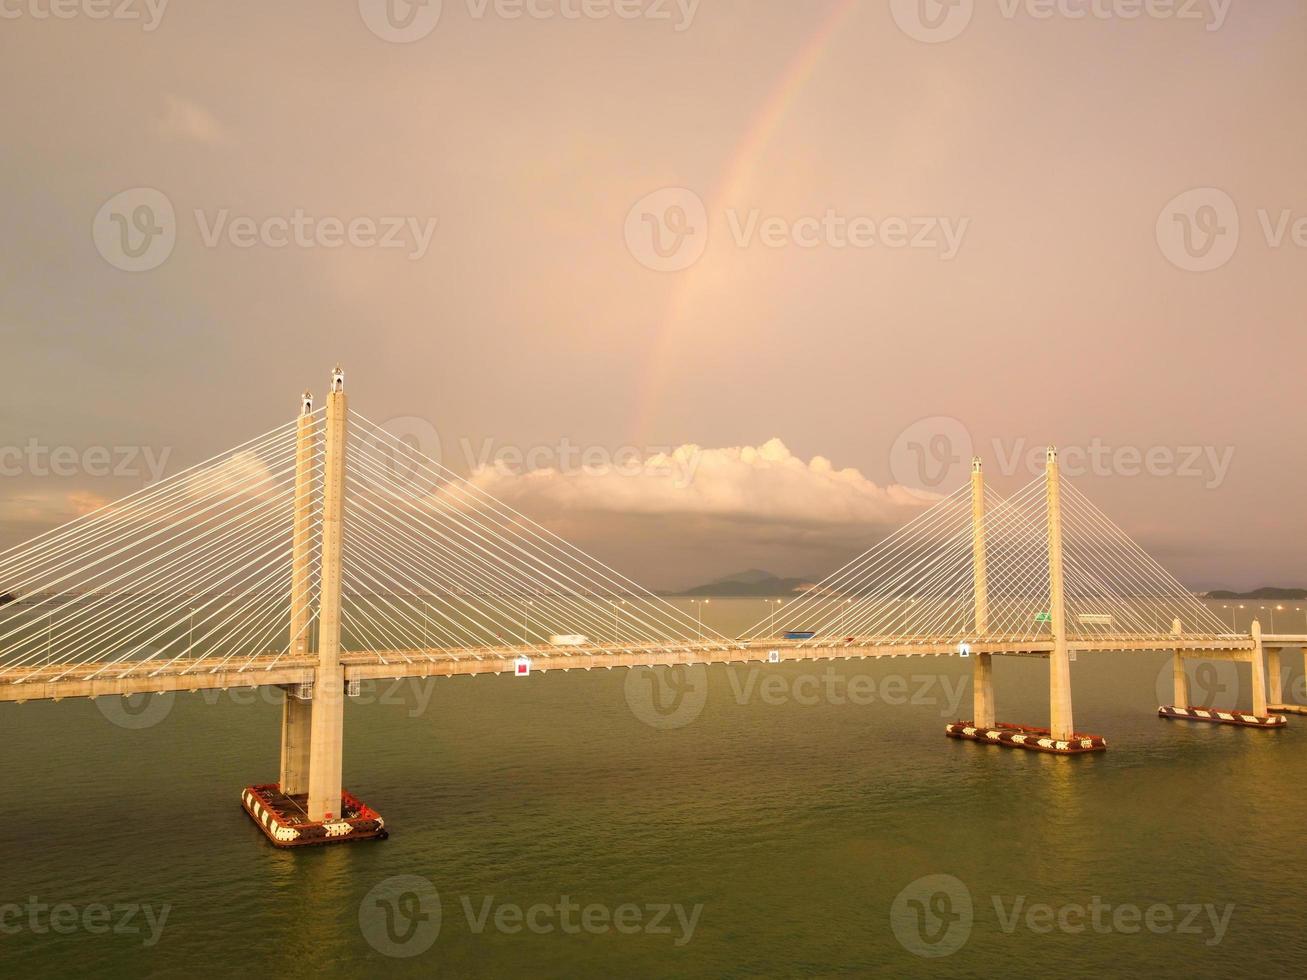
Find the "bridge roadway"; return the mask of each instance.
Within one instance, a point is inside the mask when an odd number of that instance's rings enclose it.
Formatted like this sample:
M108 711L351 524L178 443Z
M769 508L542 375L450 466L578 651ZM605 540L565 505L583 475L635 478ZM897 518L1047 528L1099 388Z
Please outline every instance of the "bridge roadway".
M674 646L608 646L575 648L532 646L342 652L345 681L513 673L518 657L529 656L534 671L700 664L767 662L772 650L783 661L958 655L958 637L918 638L861 637L850 640L813 640L796 643L782 640L712 641ZM71 665L49 664L0 671L0 702L8 702L302 684L314 682L317 656L267 654L217 664L202 658ZM1071 637L1067 643L1073 652L1180 651L1199 658L1246 660L1255 648L1253 638L1239 635L1188 637L1157 635ZM1047 658L1054 646L1047 636L969 642L971 653ZM1263 648L1307 647L1307 635L1265 635Z

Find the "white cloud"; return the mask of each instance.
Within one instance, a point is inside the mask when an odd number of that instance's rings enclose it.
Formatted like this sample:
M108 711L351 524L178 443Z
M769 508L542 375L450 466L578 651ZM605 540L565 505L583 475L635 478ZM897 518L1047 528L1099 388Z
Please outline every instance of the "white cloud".
M182 484L187 496L193 500L204 501L214 498L270 498L285 489L261 457L251 451L242 451L220 462L196 471L184 477Z
M921 509L924 499L920 492L895 485L881 487L852 468L836 469L828 459L819 455L806 462L793 454L780 439L772 439L761 446L708 449L690 444L640 460L615 460L609 465L568 470L539 469L523 474L501 464L482 467L473 472L472 482L508 503L541 506L546 509L641 515L706 515L767 523L834 524L889 521Z
M220 145L229 142L229 135L225 127L207 110L198 104L174 95L167 95L165 111L159 121L160 130L164 135L209 145Z
M98 509L109 502L104 498L88 491L72 491L9 493L0 498L0 522L38 527L57 526Z
M778 438L759 446L708 449L691 444L637 461L570 470L538 469L523 474L499 463L480 467L471 476L472 483L617 567L643 584L659 587L696 584L715 575L757 566L782 574L818 575L830 571L938 499L897 485L880 486L853 468L838 468L821 455L806 461L794 455Z

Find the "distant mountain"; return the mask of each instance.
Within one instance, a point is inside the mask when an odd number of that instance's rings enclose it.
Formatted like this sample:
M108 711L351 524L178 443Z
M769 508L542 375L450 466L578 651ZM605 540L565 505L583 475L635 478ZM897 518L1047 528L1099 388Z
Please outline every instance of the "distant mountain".
M1291 600L1300 600L1307 599L1307 589L1293 589L1270 587L1265 587L1252 591L1243 593L1221 590L1212 591L1207 593L1207 598L1224 600L1241 599Z
M811 580L798 578L781 578L762 570L752 569L730 575L716 581L685 590L679 594L690 596L729 597L784 597L812 586Z

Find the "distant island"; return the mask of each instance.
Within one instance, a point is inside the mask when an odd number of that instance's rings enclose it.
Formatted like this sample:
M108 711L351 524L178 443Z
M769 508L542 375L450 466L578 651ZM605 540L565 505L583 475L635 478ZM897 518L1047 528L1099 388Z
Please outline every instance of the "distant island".
M1263 587L1250 592L1238 592L1222 590L1210 591L1205 595L1210 599L1231 600L1252 599L1275 600L1300 600L1307 599L1307 589L1298 589L1267 587Z
M751 569L724 577L718 580L683 590L669 591L667 595L719 597L783 597L808 590L814 586L812 579L798 578L783 578L765 570ZM1213 600L1252 600L1297 601L1307 600L1307 588L1263 587L1249 592L1218 590L1206 592L1203 597Z
M700 585L675 594L689 596L730 597L784 597L811 587L813 583L810 579L794 578L782 578L764 570L752 569L731 575L711 583Z

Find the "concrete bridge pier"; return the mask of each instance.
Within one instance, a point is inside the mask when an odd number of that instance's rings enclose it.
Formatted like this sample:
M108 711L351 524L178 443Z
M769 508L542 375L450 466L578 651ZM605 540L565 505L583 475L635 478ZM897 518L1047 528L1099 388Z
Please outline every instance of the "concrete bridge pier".
M986 543L983 468L980 458L973 458L971 476L972 515L973 519L973 579L975 635L979 638L987 635L988 625ZM996 725L993 680L992 653L976 653L973 663L973 724L979 728L992 728Z
M1184 708L1189 706L1189 689L1184 654L1178 646L1173 652L1173 702L1175 706ZM1173 622L1172 632L1178 639L1182 634L1182 623L1177 617Z
M1284 703L1280 656L1280 648L1267 646L1265 650L1265 655L1268 679L1268 697L1271 705L1279 706Z
M1074 734L1074 728L1066 622L1063 554L1060 474L1057 451L1051 446L1046 455L1046 479L1048 558L1050 591L1049 610L1054 648L1049 658L1050 670L1050 734L1054 740L1070 741Z
M302 397L301 412L298 423L293 528L290 642L292 654L308 655L311 636L311 577L312 533L314 513L314 466L318 443L316 421L313 416L312 395L306 391ZM284 697L279 785L282 793L289 795L308 794L309 784L312 703L311 692L283 687Z
M312 821L325 821L340 817L343 767L343 714L345 695L343 669L340 661L342 561L344 526L345 464L348 411L343 374L338 367L334 373L326 409L322 518L322 543L319 612L319 655L312 703L308 801L308 815Z
M1253 620L1252 627L1253 649L1250 657L1253 715L1264 718L1268 713L1265 665L1261 623L1257 620Z
M1054 650L1049 654L1050 674L1050 727L1046 729L996 722L991 653L975 651L973 662L973 721L948 724L945 730L948 737L1059 754L1077 754L1104 750L1107 742L1101 737L1074 734L1070 682L1070 654L1066 632L1064 587L1063 583L1060 490L1056 449L1048 449L1048 556L1050 579L1050 617ZM975 640L982 643L988 639L988 611L984 485L981 459L972 460L971 483L973 530L973 570Z
M1185 654L1178 645L1173 655L1174 704L1159 706L1158 715L1164 718L1260 728L1280 728L1287 724L1283 706L1278 703L1282 688L1279 669L1278 649L1264 646L1260 622L1254 621L1251 628L1251 645L1241 642L1237 647L1225 650L1205 649L1188 653L1191 659L1214 659L1249 664L1251 712L1235 708L1202 707L1190 705L1187 678L1185 674ZM1182 626L1177 618L1172 627L1179 643ZM1267 678L1268 659L1271 676L1271 697L1268 701Z
M242 795L242 806L275 847L296 847L388 837L382 817L343 788L343 714L347 690L341 656L342 588L348 412L343 373L336 367L326 405L321 506L320 572L318 600L317 660L311 682L283 687L284 699L279 783L246 787ZM318 436L311 398L305 394L298 430L294 502L291 589L290 649L300 657L312 657L312 590Z

